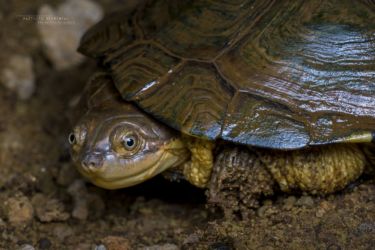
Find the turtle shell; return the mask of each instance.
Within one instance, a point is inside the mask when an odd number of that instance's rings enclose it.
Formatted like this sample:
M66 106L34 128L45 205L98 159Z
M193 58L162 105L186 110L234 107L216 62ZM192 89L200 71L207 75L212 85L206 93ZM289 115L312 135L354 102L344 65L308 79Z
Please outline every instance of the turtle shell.
M314 145L341 142L368 142L374 139L375 118L375 1L332 0L288 1L254 0L250 1L238 0L196 0L184 5L172 6L167 4L162 25L153 25L158 20L154 5L162 1L154 1L149 8L141 8L129 15L118 16L115 22L98 24L83 38L80 51L89 56L99 58L110 73L118 90L124 99L135 103L144 110L168 125L187 134L214 140L219 139L247 145L281 149L294 149ZM173 10L177 10L178 15L173 15Z

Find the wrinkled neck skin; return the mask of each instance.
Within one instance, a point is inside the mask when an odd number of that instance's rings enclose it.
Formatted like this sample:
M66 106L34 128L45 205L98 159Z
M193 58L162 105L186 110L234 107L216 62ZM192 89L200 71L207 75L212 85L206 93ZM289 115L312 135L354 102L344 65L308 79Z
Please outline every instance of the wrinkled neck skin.
M190 153L181 139L179 134L168 127L150 117L130 103L117 101L115 102L107 102L101 105L92 107L87 112L79 121L74 128L74 133L70 137L72 157L80 173L96 185L108 189L117 189L132 186L151 178L169 168L176 167L189 159Z

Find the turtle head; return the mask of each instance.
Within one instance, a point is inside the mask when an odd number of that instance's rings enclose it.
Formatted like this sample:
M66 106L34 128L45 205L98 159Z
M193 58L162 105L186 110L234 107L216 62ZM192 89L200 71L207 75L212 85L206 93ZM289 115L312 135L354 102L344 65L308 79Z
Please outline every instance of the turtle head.
M109 189L114 189L126 187L138 184L169 168L174 167L187 160L189 154L184 144L175 133L168 128L144 115L141 111L136 109L130 104L126 104L127 109L117 110L90 110L78 123L68 138L71 145L71 152L73 160L81 173L97 186Z
M180 138L180 135L168 127L149 116L134 106L133 104L118 100L111 99L111 101L100 102L100 105L92 105L77 123L68 139L71 146L71 153L73 160L79 171L93 183L98 186L109 189L114 189L126 187L138 184L169 168L177 166L187 160L190 155L185 145Z

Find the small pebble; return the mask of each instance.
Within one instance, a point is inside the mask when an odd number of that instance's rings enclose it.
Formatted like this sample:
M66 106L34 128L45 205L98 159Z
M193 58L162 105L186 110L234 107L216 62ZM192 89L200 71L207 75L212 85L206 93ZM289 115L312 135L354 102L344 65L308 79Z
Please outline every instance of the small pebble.
M85 183L82 179L76 179L68 188L68 193L72 196L74 205L72 213L72 217L81 220L86 220L90 214L90 218L100 218L104 213L105 209L105 205L101 197L96 194L92 194L88 193Z
M273 213L274 213L274 211L272 207L272 201L270 200L266 200L262 203L264 204L256 210L256 214L260 217L265 217Z
M22 196L18 197L14 197L10 198L5 201L5 212L7 216L8 220L12 226L25 226L29 224L32 220L33 219L34 211L33 207L29 200L26 196Z
M88 28L101 19L103 15L103 11L101 7L93 1L87 0L67 0L55 9L53 9L50 5L46 4L41 7L38 12L39 15L45 15L53 17L59 17L64 20L38 22L38 28L44 47L45 53L52 62L56 69L60 70L68 68L77 64L83 60L83 56L76 51L81 37Z
M72 213L72 217L81 220L86 220L88 216L89 210L88 211L87 191L85 185L85 183L81 180L75 180L68 188L68 192L72 197L74 201L74 205Z
M123 237L117 236L108 236L104 238L101 241L106 247L109 250L129 250L131 249L130 245L129 240Z
M65 208L64 206L59 200L45 196L44 194L39 193L35 195L34 195L32 199L32 203L34 207L36 214L37 218L42 222L50 222L65 221L69 219L69 213L65 212Z
M283 208L287 210L288 210L292 209L295 204L297 200L295 196L290 196L284 200Z
M48 238L43 238L38 241L39 249L50 249L50 248L52 244Z
M61 241L63 241L74 233L72 229L69 225L65 224L60 224L62 225L56 225L53 230L53 234Z
M17 249L22 250L35 250L35 249L32 245L26 244L23 245L19 248Z
M17 93L18 98L22 100L26 100L31 97L35 90L35 76L33 70L33 63L32 59L28 56L22 55L15 55L10 57L5 68L2 71L0 77L0 82L6 87L13 92Z
M315 214L316 217L319 218L323 217L326 212L324 209L318 209Z
M316 212L316 217L320 218L324 216L327 212L335 207L336 206L332 205L333 204L327 201L323 200L319 205L319 206Z
M257 216L262 217L266 216L265 215L265 212L268 207L269 206L262 205L264 206L259 207L257 210Z
M271 201L273 200L267 199L263 201L263 204L267 206L272 206L273 202Z
M301 206L309 207L310 208L314 206L314 201L311 196L302 196L296 203L296 205Z
M107 250L107 248L102 244L98 245L94 245L92 248L92 250Z

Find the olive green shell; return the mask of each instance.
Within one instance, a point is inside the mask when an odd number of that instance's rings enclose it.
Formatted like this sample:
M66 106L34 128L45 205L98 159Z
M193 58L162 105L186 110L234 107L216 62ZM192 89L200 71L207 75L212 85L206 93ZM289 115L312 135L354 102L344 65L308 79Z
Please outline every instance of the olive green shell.
M113 15L92 28L83 38L79 50L86 55L100 59L111 75L119 92L125 100L134 102L144 110L170 126L187 134L212 139L221 139L238 143L269 148L292 149L321 144L353 141L358 142L372 141L375 129L375 1L333 0L251 0L198 0L194 1L158 1L148 2L136 10Z

